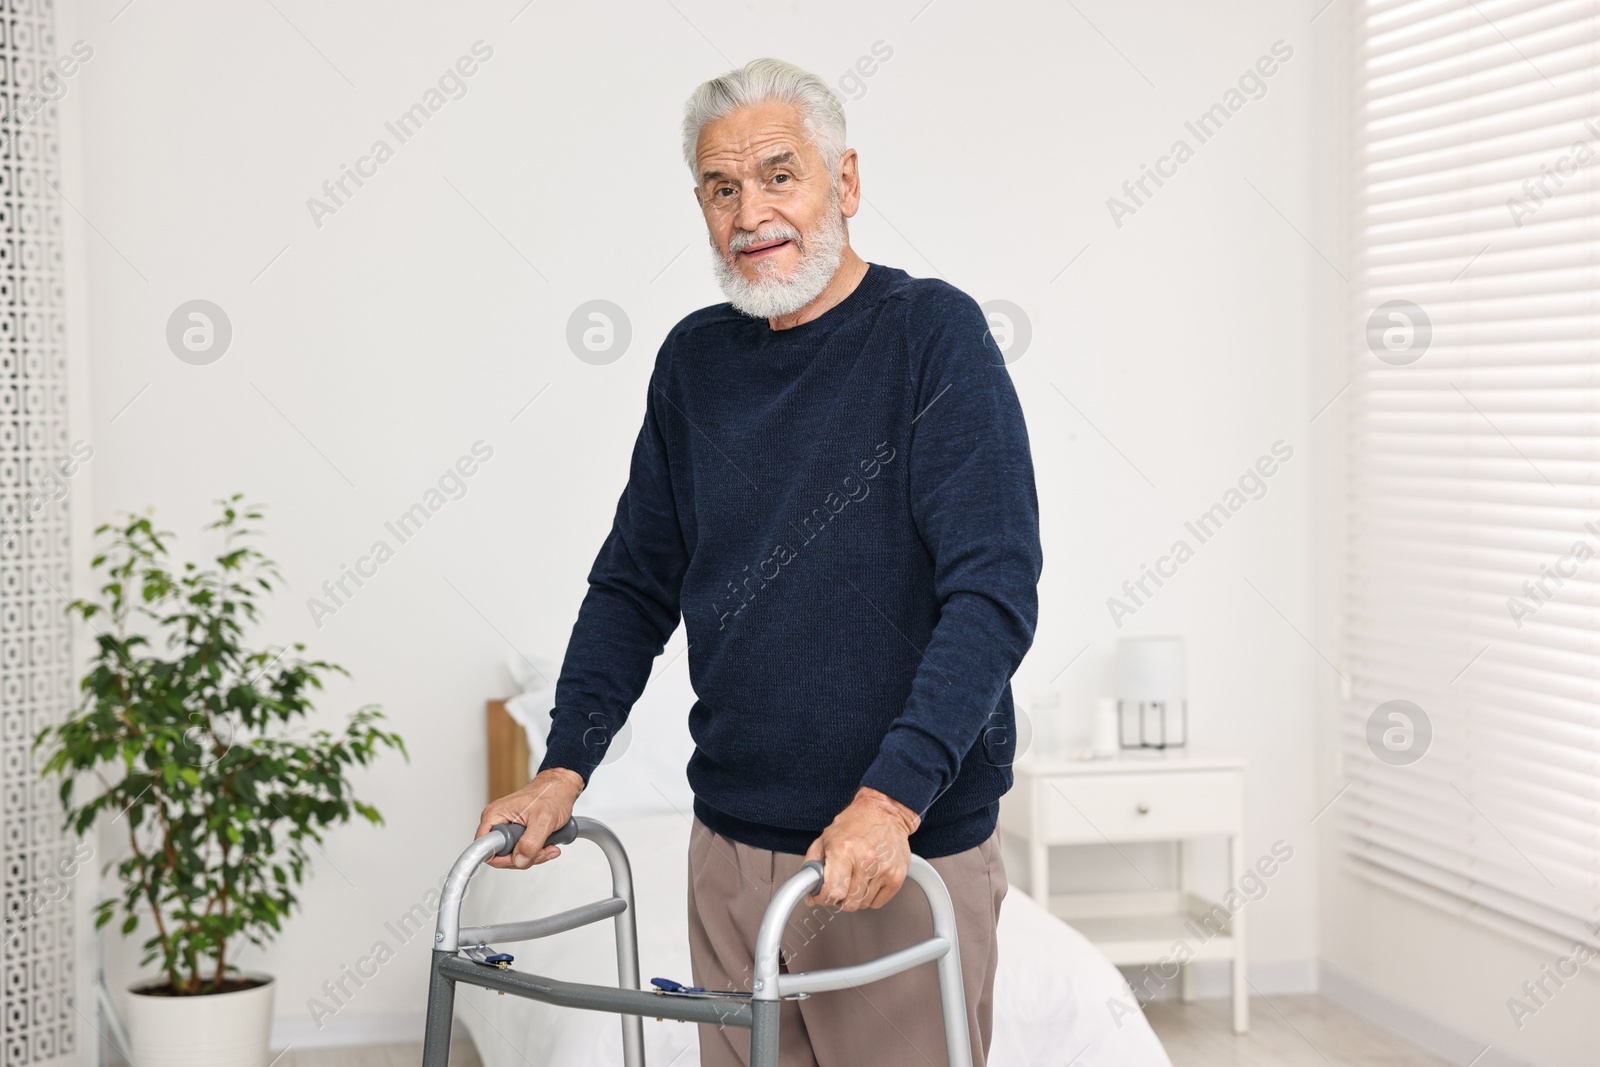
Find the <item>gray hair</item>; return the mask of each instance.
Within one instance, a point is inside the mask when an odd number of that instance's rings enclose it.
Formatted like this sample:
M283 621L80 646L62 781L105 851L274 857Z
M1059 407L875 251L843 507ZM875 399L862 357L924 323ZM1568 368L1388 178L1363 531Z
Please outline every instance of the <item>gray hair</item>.
M742 107L773 101L786 101L796 105L809 140L821 153L831 177L846 149L846 126L843 106L822 78L792 64L773 58L758 58L740 68L699 85L685 104L683 127L683 156L698 186L699 179L696 163L696 147L702 127Z

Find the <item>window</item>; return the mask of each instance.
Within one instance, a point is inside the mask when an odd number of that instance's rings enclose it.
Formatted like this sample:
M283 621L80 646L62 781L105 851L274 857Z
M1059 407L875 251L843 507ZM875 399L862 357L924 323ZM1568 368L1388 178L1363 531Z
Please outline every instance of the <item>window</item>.
M1354 868L1375 882L1555 951L1600 941L1600 563L1600 5L1589 0L1380 0L1356 6L1353 18L1351 237L1352 382L1348 396L1348 515L1343 630L1348 690L1342 732L1348 794L1339 800Z

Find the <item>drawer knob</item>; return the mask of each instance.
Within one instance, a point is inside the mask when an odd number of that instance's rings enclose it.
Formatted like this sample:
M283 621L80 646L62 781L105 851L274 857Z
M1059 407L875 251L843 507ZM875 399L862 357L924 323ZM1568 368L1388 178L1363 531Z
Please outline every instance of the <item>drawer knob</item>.
M1150 810L1148 803L1140 802L1136 807L1137 814L1141 815L1147 815Z

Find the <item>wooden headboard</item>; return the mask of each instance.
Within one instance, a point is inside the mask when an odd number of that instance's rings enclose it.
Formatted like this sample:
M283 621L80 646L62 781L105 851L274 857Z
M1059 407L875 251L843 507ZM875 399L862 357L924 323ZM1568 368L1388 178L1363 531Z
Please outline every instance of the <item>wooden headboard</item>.
M488 792L487 802L491 802L518 790L528 783L530 752L525 731L507 711L505 699L491 699L486 704Z

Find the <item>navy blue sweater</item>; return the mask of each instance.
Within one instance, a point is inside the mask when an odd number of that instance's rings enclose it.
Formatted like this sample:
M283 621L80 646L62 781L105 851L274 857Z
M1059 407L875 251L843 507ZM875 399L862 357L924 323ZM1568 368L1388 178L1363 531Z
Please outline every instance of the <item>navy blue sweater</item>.
M911 848L928 859L975 847L995 829L999 798L1011 787L1015 732L1010 679L1033 639L1042 559L1035 485L1026 427L1012 383L977 303L946 283L872 263L855 291L814 320L780 332L723 304L696 311L677 324L659 348L626 488L595 563L558 680L544 767L568 767L588 779L647 682L653 660L684 618L695 703L687 714L696 749L687 768L697 816L714 831L756 847L801 854L864 785L882 791L923 816Z

